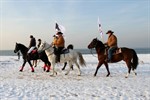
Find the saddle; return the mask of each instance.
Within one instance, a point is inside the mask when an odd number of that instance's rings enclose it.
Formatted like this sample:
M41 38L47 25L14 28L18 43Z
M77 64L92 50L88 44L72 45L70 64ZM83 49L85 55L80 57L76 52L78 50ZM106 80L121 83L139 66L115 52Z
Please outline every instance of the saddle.
M69 53L69 49L66 48L62 49L62 50L60 54L65 54Z
M61 50L58 56L58 54L55 54L55 51L54 53L56 56L55 60L56 64L58 62L60 62L60 55L63 54L64 54L65 57L65 54L69 53L69 49L64 48L64 49Z
M37 52L37 48L35 48L30 52L33 54Z
M121 48L117 48L113 51L113 55L115 55L121 53L122 53L122 52ZM108 55L108 49L110 48L106 48L105 51L105 55Z

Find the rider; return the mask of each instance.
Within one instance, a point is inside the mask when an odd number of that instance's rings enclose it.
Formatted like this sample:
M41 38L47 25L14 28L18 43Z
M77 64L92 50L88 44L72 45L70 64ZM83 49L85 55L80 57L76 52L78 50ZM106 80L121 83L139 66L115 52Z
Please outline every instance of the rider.
M109 35L107 42L104 44L107 45L109 47L108 52L108 57L107 62L111 62L112 58L112 55L114 51L118 48L117 43L117 37L113 34L114 32L110 30L107 31L109 32L105 33Z
M39 48L41 44L41 39L38 39L38 43L37 47Z
M33 49L36 48L36 39L32 36L34 35L30 35L31 40L30 41L28 53L29 55Z
M62 50L65 46L65 41L63 35L63 33L59 31L55 34L57 35L54 35L54 39L52 44L54 45L54 52L56 56L56 62L60 62L60 54Z

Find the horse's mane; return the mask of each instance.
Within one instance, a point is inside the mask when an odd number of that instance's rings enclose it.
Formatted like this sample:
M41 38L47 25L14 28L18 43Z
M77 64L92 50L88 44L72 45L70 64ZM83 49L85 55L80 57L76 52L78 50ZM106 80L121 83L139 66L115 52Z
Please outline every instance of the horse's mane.
M26 46L20 43L17 44L20 45L21 49L22 48L28 49Z
M105 45L99 40L97 38L98 45L97 46L101 48L99 49L105 49Z

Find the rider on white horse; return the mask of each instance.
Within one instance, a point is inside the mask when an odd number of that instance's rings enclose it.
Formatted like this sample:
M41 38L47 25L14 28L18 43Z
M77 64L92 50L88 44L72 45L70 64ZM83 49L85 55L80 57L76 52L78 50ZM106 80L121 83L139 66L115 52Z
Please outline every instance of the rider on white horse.
M54 39L52 44L53 44L55 49L54 50L55 56L56 54L56 60L55 58L56 63L59 62L60 62L60 54L62 50L63 48L64 50L65 45L65 41L63 35L63 33L61 32L57 32L55 37L55 35L54 34Z
M85 66L86 64L84 59L81 53L79 52L77 52L71 49L69 49L69 52L64 54L61 54L60 57L60 63L61 63L67 62L69 64L69 68L66 74L67 75L70 71L73 64L75 64L77 66L79 73L78 75L82 75L81 74L80 66L79 65L80 64L81 66ZM55 58L54 50L53 46L45 42L43 43L42 43L38 49L38 52L40 52L44 50L49 60L50 63L51 61L52 72L53 70L52 75L53 76L54 74L58 74L57 73L55 70L55 63L56 65ZM79 63L78 65L77 59L79 60Z

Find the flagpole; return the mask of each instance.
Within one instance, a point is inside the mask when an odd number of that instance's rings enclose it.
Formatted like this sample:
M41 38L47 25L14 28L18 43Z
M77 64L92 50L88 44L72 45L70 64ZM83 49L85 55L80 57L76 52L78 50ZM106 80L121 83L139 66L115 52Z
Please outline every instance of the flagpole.
M99 31L102 42L104 42L103 35L103 33L100 22L99 17L98 18L98 31Z

